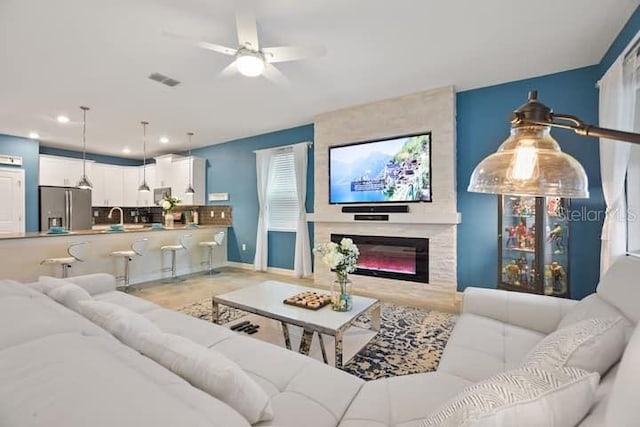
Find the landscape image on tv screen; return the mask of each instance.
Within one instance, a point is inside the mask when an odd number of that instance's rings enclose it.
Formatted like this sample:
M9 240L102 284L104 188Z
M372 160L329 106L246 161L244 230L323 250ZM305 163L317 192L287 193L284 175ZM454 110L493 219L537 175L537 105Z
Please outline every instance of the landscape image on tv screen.
M330 181L329 196L331 204L431 201L430 162L430 135L429 133L335 147L331 147L329 151Z

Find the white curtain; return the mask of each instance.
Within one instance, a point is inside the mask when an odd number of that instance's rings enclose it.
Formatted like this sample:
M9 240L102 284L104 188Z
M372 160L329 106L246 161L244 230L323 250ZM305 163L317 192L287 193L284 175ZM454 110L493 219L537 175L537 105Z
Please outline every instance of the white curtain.
M268 199L267 194L270 164L272 152L267 150L256 152L257 191L259 207L259 211L256 242L256 248L254 260L254 270L259 271L266 271L268 260Z
M627 174L627 201L628 215L627 230L628 234L627 241L627 248L628 252L640 255L640 145L631 145L631 151ZM628 91L631 98L629 101L632 107L633 132L640 132L640 59L638 55L639 48L634 45L634 49L625 55L624 66L624 71L625 91Z
M601 261L600 270L601 276L605 273L611 264L620 256L624 255L626 251L626 223L625 182L630 153L630 144L617 141L600 138L600 161L603 193L607 207L602 232ZM600 118L599 123L601 127L623 130L632 130L632 107L629 103L629 91L625 91L623 57L619 57L600 81L599 114Z
M298 204L298 218L296 226L296 237L294 261L294 276L299 277L307 276L312 273L311 260L311 252L310 243L306 218L306 209L305 205L306 199L306 194L308 151L307 143L293 145L294 163L296 182L296 192Z

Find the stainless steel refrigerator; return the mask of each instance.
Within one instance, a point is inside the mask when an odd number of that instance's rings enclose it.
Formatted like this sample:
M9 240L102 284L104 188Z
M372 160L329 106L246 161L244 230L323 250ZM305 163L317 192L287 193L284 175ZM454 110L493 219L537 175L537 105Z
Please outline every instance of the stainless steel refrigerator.
M40 230L45 231L54 226L60 226L64 227L68 230L82 230L91 229L92 225L91 216L92 207L91 200L91 190L67 187L39 186L39 193L40 221Z

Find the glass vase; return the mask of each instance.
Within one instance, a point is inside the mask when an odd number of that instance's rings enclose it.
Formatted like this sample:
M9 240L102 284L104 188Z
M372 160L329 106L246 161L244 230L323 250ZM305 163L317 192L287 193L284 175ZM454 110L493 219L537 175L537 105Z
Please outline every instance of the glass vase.
M332 282L331 291L331 306L334 311L339 311L344 312L352 310L352 298L351 291L352 283L347 274L337 274L336 279Z
M169 228L173 227L174 223L174 218L172 213L170 212L166 212L164 218L164 222L165 222L164 226L167 228Z

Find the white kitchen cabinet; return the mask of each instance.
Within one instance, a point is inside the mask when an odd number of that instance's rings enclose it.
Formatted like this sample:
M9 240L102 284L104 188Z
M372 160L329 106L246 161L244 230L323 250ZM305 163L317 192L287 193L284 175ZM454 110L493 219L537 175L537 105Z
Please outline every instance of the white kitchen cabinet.
M89 177L93 185L92 194L92 206L123 206L124 202L123 194L124 178L124 171L122 166L97 163L91 165Z
M138 167L132 166L132 167L123 167L123 206L131 207L138 206L139 194L138 188L142 181L142 172Z
M205 159L193 156L189 157L185 157L173 155L156 157L156 183L158 187L171 187L171 194L181 200L180 204L185 205L205 205ZM190 182L197 193L190 195L184 193ZM191 162L191 177L189 174L189 165Z
M45 155L39 155L39 185L56 186L75 187L79 181L83 171L83 163L82 159L78 159ZM89 168L93 162L87 160L87 174L89 175ZM88 177L91 181L91 176Z
M153 190L155 187L155 165L146 165L146 171L143 175L143 166L127 166L123 167L123 206L132 207L142 207L153 206ZM146 175L146 181L151 191L146 193L138 191L138 189L142 183L144 175Z

